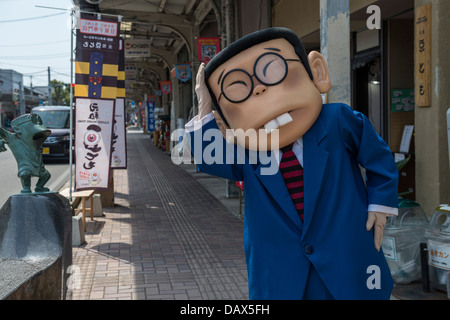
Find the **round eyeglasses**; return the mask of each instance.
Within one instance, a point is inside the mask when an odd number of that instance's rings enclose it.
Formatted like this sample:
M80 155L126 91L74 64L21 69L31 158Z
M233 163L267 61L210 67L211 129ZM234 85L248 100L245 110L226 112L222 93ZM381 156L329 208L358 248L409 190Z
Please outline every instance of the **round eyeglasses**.
M234 69L225 74L221 84L221 93L218 99L218 102L222 95L229 101L233 103L240 103L245 101L251 96L254 87L253 76L262 84L268 86L274 86L282 82L286 78L288 71L287 61L302 61L298 59L287 59L276 53L267 52L263 54L256 59L253 69L254 73L252 76L246 71L242 69Z

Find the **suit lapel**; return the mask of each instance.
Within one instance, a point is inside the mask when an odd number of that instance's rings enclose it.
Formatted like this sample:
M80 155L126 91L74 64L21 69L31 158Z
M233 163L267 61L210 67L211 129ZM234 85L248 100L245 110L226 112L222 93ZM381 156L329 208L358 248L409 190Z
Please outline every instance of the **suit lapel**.
M279 172L277 163L277 170L275 174L262 174L261 169L265 167L263 164L256 165L255 174L259 179L264 186L268 193L275 201L283 211L294 223L298 228L302 229L302 223L300 218L291 199L280 171ZM274 157L271 161L276 161Z
M303 150L304 172L304 201L305 205L304 222L304 230L305 232L308 228L312 220L323 181L323 177L328 160L329 154L326 150L323 143L327 135L327 131L322 121L321 117L319 117L309 131L304 135L303 140L304 152ZM306 234L304 231L302 236Z

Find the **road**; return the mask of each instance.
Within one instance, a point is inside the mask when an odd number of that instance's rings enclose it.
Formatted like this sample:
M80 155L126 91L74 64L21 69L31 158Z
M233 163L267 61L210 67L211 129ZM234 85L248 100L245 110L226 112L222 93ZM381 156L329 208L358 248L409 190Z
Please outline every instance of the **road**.
M6 201L10 195L19 193L22 188L20 180L17 176L17 162L9 149L6 151L0 153L0 208ZM69 178L69 162L62 160L49 160L44 163L46 169L51 173L51 177L45 186L49 188L52 191L57 191ZM32 189L33 191L37 180L37 178L32 178Z

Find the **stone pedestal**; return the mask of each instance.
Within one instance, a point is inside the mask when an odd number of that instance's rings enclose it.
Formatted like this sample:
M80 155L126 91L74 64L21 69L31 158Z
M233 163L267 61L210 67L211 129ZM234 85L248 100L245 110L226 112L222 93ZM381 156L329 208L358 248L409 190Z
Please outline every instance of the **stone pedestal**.
M65 271L72 264L72 211L68 200L57 193L33 193L12 195L0 210L0 271L0 299L64 299L66 292L66 280L68 276Z

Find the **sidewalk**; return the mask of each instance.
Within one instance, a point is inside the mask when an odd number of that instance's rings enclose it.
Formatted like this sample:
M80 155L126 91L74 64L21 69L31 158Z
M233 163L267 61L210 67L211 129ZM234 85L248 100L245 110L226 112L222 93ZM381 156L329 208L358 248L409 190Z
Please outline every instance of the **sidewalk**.
M86 220L86 243L79 247L73 247L73 265L79 268L81 283L79 289L74 288L68 296L71 300L112 299L140 300L145 299L167 299L171 300L186 299L248 299L247 276L243 244L243 220L231 211L238 211L239 199L222 199L229 204L230 210L197 180L217 185L225 182L220 179L211 179L196 173L192 165L175 166L168 155L153 146L148 136L131 129L127 134L128 150L128 170L114 170L115 207L103 208L104 216Z

